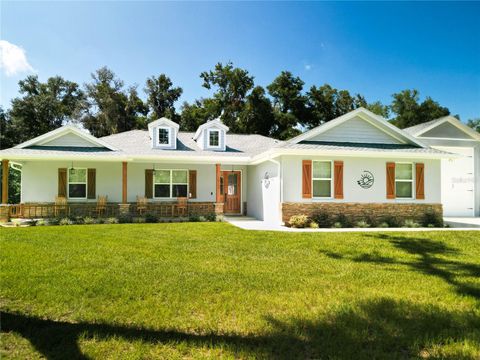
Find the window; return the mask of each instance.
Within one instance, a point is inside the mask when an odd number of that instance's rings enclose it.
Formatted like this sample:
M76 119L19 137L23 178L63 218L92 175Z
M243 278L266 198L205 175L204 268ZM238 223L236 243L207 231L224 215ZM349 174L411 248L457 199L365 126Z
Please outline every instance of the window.
M154 175L154 198L166 198L187 197L188 191L188 170L155 170Z
M395 190L396 198L405 198L409 199L413 198L413 163L395 163Z
M166 127L159 127L158 130L158 145L170 145L170 128Z
M332 190L332 161L312 161L313 173L312 177L313 187L313 198L331 198Z
M208 146L211 147L218 147L220 146L220 142L219 138L220 132L219 130L211 130L211 128L208 132L209 138L208 137L209 141Z
M83 168L69 168L68 171L68 197L72 199L87 199L87 169Z

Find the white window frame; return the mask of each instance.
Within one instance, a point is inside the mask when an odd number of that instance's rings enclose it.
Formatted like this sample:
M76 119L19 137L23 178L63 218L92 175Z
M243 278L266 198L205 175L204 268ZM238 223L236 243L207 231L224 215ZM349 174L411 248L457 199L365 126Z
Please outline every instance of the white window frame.
M213 148L217 149L221 148L221 141L220 134L221 130L219 129L211 128L213 129L207 129L207 143L209 148ZM210 140L210 134L213 132L217 132L218 134L218 145L211 145Z
M73 200L86 200L88 197L88 169L86 168L80 168L74 167L76 168L68 168L67 171L67 194L68 194L67 198ZM85 197L71 197L70 194L70 189L69 185L72 184L85 184ZM70 182L70 170L73 170L71 169L78 170L85 170L85 182Z
M155 169L154 172L159 171L169 171L170 173L170 180L169 184L165 183L156 183L155 180L155 175L154 173L153 180L153 187L152 192L154 200L155 199L162 199L167 200L176 199L177 197L173 197L173 185L187 185L187 193L186 197L188 198L190 193L189 192L189 170L187 169ZM155 194L155 185L168 185L170 186L170 190L169 197L156 197ZM187 182L185 183L173 183L173 172L176 171L183 171L187 173Z
M312 195L312 199L319 199L324 200L333 199L333 161L331 160L312 160L312 178L311 187ZM328 197L315 197L313 193L313 184L314 180L329 180L330 182L330 196ZM323 162L325 163L328 162L330 163L331 174L330 178L314 178L313 173L314 175L314 163L318 162L316 163Z
M415 167L413 162L395 162L395 189L394 187L395 195L395 199L402 200L411 200L415 199ZM396 178L397 174L397 164L401 164L405 165L406 164L411 165L412 169L412 179L398 179ZM397 182L410 182L412 186L411 197L397 197Z
M157 129L156 140L157 146L162 147L166 147L171 146L171 134L172 128L168 126L158 126ZM160 143L159 137L160 131L160 130L167 130L168 134L168 141L166 144Z

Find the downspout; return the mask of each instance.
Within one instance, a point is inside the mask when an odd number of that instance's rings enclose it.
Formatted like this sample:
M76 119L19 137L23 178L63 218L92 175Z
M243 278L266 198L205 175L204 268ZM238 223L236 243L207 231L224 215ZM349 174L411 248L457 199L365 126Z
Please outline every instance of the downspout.
M267 160L277 165L278 172L280 197L279 219L280 219L279 223L281 224L282 222L282 214L283 194L283 184L282 169L280 161L272 159L271 157Z

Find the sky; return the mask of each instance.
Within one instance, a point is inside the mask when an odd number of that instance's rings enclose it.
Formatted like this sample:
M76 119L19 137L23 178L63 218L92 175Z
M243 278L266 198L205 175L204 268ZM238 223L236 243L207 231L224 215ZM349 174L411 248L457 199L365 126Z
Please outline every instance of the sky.
M91 72L105 65L112 69L127 85L137 84L141 91L147 77L164 73L170 77L175 85L184 89L180 103L211 95L212 91L202 88L200 72L212 69L217 62L232 61L234 65L248 70L255 78L256 85L267 86L282 70L288 70L305 81L305 89L327 83L337 88L364 95L369 102L379 100L389 105L391 95L404 89L419 89L421 99L428 95L465 121L480 116L480 2L475 2L272 2L1 2L0 7L0 77L0 105L9 109L11 99L18 96L18 81L30 74L37 74L42 82L54 74L82 84L90 80Z

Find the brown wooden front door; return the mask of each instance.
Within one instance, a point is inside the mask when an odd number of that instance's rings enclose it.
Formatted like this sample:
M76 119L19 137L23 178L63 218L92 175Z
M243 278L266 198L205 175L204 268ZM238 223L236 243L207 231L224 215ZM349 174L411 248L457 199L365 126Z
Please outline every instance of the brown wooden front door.
M241 214L241 171L222 171L223 185L224 207L224 212L228 214Z

